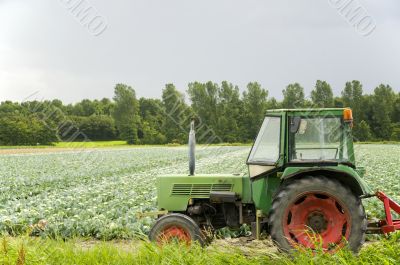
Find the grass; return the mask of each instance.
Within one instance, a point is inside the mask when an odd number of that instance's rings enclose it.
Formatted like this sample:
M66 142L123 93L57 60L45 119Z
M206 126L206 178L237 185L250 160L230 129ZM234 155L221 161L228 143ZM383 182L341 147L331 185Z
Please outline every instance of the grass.
M93 141L89 142L59 142L54 144L55 147L60 148L72 148L76 147L83 148L92 148L109 147L113 147L128 146L128 144L124 141Z
M86 241L75 239L66 241L27 237L23 236L18 238L6 237L0 238L0 263L5 264L121 264L238 264L283 264L287 265L298 264L398 264L400 260L400 234L396 233L389 238L364 247L357 256L347 250L343 250L333 255L303 251L298 251L291 256L281 253L266 253L262 255L245 255L239 248L220 248L213 245L206 248L202 248L198 246L187 247L172 244L161 247L144 241L114 242Z

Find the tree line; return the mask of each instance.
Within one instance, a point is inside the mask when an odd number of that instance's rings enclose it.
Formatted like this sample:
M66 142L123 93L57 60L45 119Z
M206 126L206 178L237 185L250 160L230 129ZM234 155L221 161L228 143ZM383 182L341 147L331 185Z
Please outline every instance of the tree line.
M187 92L188 102L183 93L179 92L173 84L167 84L162 91L161 99L143 98L138 99L133 88L124 84L116 84L113 99L91 100L86 99L74 104L64 104L61 100L29 101L20 103L8 101L0 103L0 145L24 145L51 144L58 141L79 141L124 140L131 144L147 144L186 143L190 121L195 119L197 130L197 140L202 143L239 142L251 142L255 137L267 109L290 108L306 108L349 107L353 108L354 124L354 136L357 141L386 140L400 141L400 94L388 85L382 84L375 88L372 94L364 94L362 84L356 80L346 83L340 95L334 95L331 86L325 81L318 80L309 97L305 95L304 88L298 83L289 84L282 92L283 98L281 102L269 96L268 90L256 82L249 83L242 94L238 86L225 81L220 84L212 82L195 82L188 84Z

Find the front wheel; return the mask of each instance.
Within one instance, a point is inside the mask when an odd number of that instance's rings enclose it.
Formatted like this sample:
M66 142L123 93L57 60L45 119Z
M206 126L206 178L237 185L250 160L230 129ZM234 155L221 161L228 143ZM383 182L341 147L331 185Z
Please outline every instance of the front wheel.
M182 214L176 213L172 213L163 216L159 218L153 226L149 234L149 238L150 240L159 244L169 243L173 242L182 243L189 245L193 242L197 242L201 245L205 245L205 238L201 230L194 220L187 216Z
M269 218L269 229L272 238L282 250L287 251L297 246L302 246L308 248L315 249L319 246L326 251L333 252L343 247L347 242L352 251L357 252L364 242L367 223L365 212L360 199L355 196L349 189L336 180L321 176L310 176L292 181L283 187L274 199Z

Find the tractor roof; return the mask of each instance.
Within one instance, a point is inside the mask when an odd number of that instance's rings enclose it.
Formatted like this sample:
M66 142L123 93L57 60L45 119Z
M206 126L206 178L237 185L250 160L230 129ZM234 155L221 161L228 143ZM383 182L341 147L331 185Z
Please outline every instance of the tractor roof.
M341 115L346 108L303 108L299 109L277 109L267 110L267 114L272 113L283 113L287 112L292 113L302 113L302 114L306 113L310 114L311 113L316 114L320 113L322 114Z

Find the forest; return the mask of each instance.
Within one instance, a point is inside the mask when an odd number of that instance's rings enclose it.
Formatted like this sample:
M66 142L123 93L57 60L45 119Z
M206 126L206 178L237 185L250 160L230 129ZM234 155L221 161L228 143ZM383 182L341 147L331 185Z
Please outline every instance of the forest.
M65 104L59 100L30 101L20 102L3 101L0 105L0 145L49 145L61 141L96 141L123 140L130 144L181 144L186 143L190 121L195 119L197 131L197 141L201 143L248 143L254 139L267 109L290 108L310 108L349 107L353 109L354 123L354 137L356 141L400 141L400 93L389 85L382 84L375 88L371 94L364 94L362 83L356 80L346 83L340 95L334 95L331 86L325 81L318 80L310 95L306 95L302 86L298 83L292 83L282 90L282 101L269 96L269 91L256 82L250 82L244 90L229 82L225 81L219 84L210 81L205 83L197 82L189 83L185 94L180 92L173 84L167 84L162 91L161 99L137 98L135 90L130 86L123 84L117 84L114 89L114 97L110 99L92 100L86 99L73 104Z

